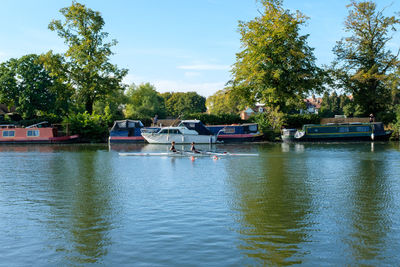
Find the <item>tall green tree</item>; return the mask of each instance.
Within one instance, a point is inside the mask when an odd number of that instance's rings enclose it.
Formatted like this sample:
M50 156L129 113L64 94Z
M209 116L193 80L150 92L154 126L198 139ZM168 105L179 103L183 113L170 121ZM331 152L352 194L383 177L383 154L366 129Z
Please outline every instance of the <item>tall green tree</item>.
M156 90L154 86L149 83L145 83L138 86L132 85L129 88L127 93L128 103L125 109L125 116L128 118L153 118L156 114L160 118L165 117L165 106L164 99Z
M378 113L386 110L391 102L391 94L392 86L389 84L394 80L395 70L399 67L398 52L395 54L388 49L388 42L392 39L393 34L400 22L395 16L386 16L383 14L384 10L377 10L376 4L371 1L363 1L359 2L354 0L348 5L349 13L345 22L345 30L350 36L341 39L332 50L337 57L333 63L333 73L338 87L344 89L353 95L355 105L357 105L362 115L367 115L370 113Z
M236 62L232 68L233 80L233 87L241 93L248 101L253 103L259 101L263 102L269 106L278 107L285 112L298 104L303 104L303 99L312 91L318 92L323 89L324 71L316 66L313 50L307 43L308 35L300 35L300 28L305 24L307 17L298 11L293 13L283 8L281 0L261 0L263 10L261 16L247 22L239 22L239 31L241 35L242 51L236 54Z
M196 92L174 92L172 93L163 93L162 95L163 99L164 97L167 116L177 117L183 115L193 113L201 113L206 111L205 102L206 104L206 98L197 94Z
M25 118L32 118L41 113L48 113L62 115L66 114L68 110L72 93L68 86L62 83L55 77L51 77L39 60L39 56L34 54L30 54L17 59L11 59L8 61L0 64L0 102L11 106L15 106L17 111Z
M110 63L110 57L112 54L111 47L117 44L116 39L106 43L107 33L102 31L105 23L99 12L95 11L79 3L74 1L70 7L63 8L59 11L64 17L64 21L58 20L53 20L49 25L49 29L57 32L58 36L64 39L64 41L68 48L64 54L60 55L55 54L51 51L42 56L42 60L52 75L63 77L66 82L76 89L75 97L77 102L82 104L87 112L91 114L93 110L93 104L98 100L104 99L105 96L113 91L121 88L121 82L123 78L127 73L127 70L118 68L117 66Z
M206 99L206 105L207 109L210 114L237 114L245 107L245 102L240 99L232 90L233 89L229 87L218 91L214 94L210 96Z

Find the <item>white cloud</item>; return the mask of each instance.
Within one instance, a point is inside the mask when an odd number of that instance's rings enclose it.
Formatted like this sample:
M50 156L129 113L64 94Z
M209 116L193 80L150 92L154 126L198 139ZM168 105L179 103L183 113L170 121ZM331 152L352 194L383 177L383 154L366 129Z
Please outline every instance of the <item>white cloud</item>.
M157 81L150 82L156 86L158 92L189 92L194 91L203 96L207 97L213 94L217 91L225 87L225 82L202 83L191 83L179 81L167 80L161 80Z
M134 83L137 85L148 82L153 85L154 85L157 91L162 93L165 92L196 92L201 95L207 97L213 94L217 91L223 89L225 86L225 82L207 82L201 83L197 82L190 82L179 80L152 80L151 78L147 78L138 76L132 74L128 74L123 80L123 83L130 85L130 84ZM192 73L188 72L184 74L190 73L189 75L197 76L197 72Z
M189 78L193 77L197 77L201 76L201 73L199 72L186 72L184 73L185 77L189 77Z
M211 64L195 64L193 65L184 65L176 67L179 69L190 70L229 70L230 68L230 66L229 65Z

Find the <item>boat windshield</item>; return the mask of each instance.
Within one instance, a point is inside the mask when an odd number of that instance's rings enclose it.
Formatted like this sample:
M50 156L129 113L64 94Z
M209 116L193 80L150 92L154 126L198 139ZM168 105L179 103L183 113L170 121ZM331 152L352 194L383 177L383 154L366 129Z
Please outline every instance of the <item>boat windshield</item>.
M182 134L179 129L161 129L159 132L159 134Z

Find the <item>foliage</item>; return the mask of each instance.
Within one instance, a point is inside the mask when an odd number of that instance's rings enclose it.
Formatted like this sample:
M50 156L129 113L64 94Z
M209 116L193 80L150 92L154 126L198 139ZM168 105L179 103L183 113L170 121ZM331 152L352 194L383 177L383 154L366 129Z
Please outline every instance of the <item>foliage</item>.
M0 102L10 106L15 106L17 112L21 114L23 118L28 119L35 117L37 115L51 113L61 116L67 112L69 104L69 100L71 93L66 86L61 83L55 78L50 76L43 66L38 60L39 56L34 54L30 54L17 59L11 59L8 61L0 64Z
M123 90L115 90L110 94L106 96L104 100L98 101L94 104L94 113L97 114L106 116L110 117L111 122L112 121L119 120L124 118L123 108L124 106L128 101L128 99L124 94Z
M395 119L391 125L390 125L393 130L393 133L391 137L392 139L399 140L400 138L400 105L396 105L395 108Z
M90 115L87 111L83 113L79 113L70 115L64 119L63 123L68 124L69 130L71 134L79 134L82 140L87 140L98 142L105 141L109 133L108 130L110 120L107 116L103 116L94 114Z
M278 107L275 108L267 107L265 111L265 112L253 115L250 119L252 121L258 123L260 130L264 133L271 129L276 130L280 130L280 129L284 123L284 113L280 112Z
M170 92L161 94L165 101L166 115L173 117L177 117L192 113L198 113L207 111L205 106L206 98L197 94L196 92L186 92L188 93L180 92Z
M32 125L42 122L46 121L50 124L58 124L62 121L59 116L52 114L46 114L48 115L39 116L32 119L19 120L17 121L13 120L7 116L0 116L0 124L12 124L26 127Z
M181 119L185 119L187 120L192 119L196 119L201 121L205 124L211 125L230 124L236 124L245 122L241 119L239 115L235 114L224 113L216 115L216 114L197 113L193 113L191 114L187 114Z
M367 1L357 2L354 0L348 5L349 13L345 23L345 30L351 34L351 36L341 39L337 44L333 50L336 56L336 60L333 63L332 71L337 87L342 88L353 95L355 104L358 106L362 114L365 115L372 113L376 114L387 109L391 102L391 91L397 79L394 77L394 72L399 65L398 56L387 49L388 43L392 38L391 32L396 31L396 27L400 22L395 16L387 17L383 15L383 10L376 10L376 4L371 1Z
M127 95L128 103L124 111L126 118L131 118L133 119L141 117L142 118L153 118L156 114L160 118L165 118L165 106L163 97L157 92L154 86L148 83L137 86L133 85L129 87Z
M64 23L60 20L53 20L49 25L49 29L58 33L68 47L68 50L63 55L55 54L51 51L40 57L46 68L52 75L58 77L75 89L75 98L78 104L82 104L90 115L93 109L93 104L98 100L102 100L113 91L121 88L120 84L123 77L127 74L127 70L118 68L117 66L110 63L109 59L112 54L111 47L117 44L116 39L108 43L104 41L108 37L108 33L102 31L104 25L104 21L99 12L94 11L81 4L74 1L70 7L63 8L59 11L64 17Z
M317 114L286 114L284 117L285 127L290 128L295 128L300 129L305 124L318 124L320 123L320 119L321 117Z
M285 112L291 109L293 105L302 104L306 95L313 91L321 92L324 78L324 71L316 66L312 48L308 46L307 41L308 35L300 35L300 27L304 25L307 19L299 10L295 13L282 9L282 0L261 0L264 10L261 16L249 22L239 22L239 29L243 50L236 55L236 62L232 70L234 90L238 90L243 97L250 103L261 102L273 107L278 107Z
M213 95L208 97L206 101L207 110L212 114L220 114L224 113L237 114L243 109L245 108L244 101L237 95L235 93L230 87L218 91Z
M358 108L354 102L345 94L339 95L334 91L330 96L328 92L324 93L322 100L321 107L319 111L320 116L326 118L330 117L334 117L334 115L345 115L351 117L359 115Z

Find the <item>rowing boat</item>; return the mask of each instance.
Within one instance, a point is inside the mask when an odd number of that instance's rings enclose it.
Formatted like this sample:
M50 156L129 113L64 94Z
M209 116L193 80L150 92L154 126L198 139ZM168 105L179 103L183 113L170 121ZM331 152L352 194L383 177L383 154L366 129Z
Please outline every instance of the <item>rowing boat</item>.
M222 157L231 156L239 156L250 157L259 156L259 154L240 153L218 152L206 152L196 153L183 151L180 151L176 152L141 152L123 153L119 153L120 156L151 156L172 157L210 157L215 156L219 157L224 156Z

